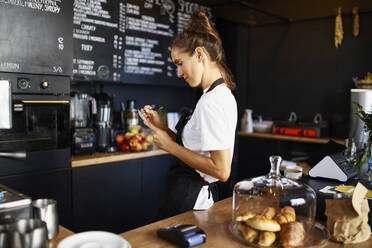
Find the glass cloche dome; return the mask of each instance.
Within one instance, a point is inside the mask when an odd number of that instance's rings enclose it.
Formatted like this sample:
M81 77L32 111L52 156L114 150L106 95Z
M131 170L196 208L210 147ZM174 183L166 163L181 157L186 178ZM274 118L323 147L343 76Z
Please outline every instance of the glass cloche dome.
M233 199L233 208L232 221L230 227L231 231L245 243L252 246L261 247L275 246L290 247L304 246L308 233L312 229L315 222L316 206L316 194L314 190L308 186L299 182L281 176L280 171L280 165L282 160L280 156L270 156L271 169L268 175L247 179L239 182L234 186Z

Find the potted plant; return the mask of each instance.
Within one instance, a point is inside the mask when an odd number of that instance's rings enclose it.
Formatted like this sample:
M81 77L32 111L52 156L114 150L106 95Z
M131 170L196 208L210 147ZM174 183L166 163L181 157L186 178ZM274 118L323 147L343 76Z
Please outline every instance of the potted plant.
M372 181L372 110L371 108L371 112L365 112L360 104L359 104L355 102L354 103L357 107L357 114L360 119L364 122L364 127L368 134L368 139L362 150L362 151L358 157L357 164L359 167L360 176L364 177L366 180L368 176L368 181ZM370 169L368 168L371 167Z

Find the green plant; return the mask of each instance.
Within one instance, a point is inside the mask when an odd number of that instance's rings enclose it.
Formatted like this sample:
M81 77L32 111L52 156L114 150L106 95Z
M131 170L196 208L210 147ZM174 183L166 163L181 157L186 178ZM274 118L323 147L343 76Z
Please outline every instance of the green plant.
M357 114L359 118L363 121L365 126L364 127L366 131L369 131L369 140L372 141L372 109L371 107L371 112L365 112L360 104L356 102L352 102L357 106Z

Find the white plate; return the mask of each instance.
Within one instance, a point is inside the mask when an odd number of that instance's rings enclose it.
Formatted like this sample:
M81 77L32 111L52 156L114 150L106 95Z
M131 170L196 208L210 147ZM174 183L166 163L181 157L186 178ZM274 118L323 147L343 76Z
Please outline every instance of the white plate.
M110 232L98 231L89 231L87 232L82 232L68 237L64 239L58 244L57 248L132 248L128 241L116 234Z

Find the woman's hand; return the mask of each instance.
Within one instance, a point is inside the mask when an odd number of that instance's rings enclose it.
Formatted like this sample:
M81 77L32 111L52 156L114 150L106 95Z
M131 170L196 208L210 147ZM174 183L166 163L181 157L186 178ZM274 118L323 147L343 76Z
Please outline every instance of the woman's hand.
M144 124L149 127L152 131L154 142L158 148L169 152L169 148L173 145L174 145L174 140L168 134L166 131L160 128L159 128L152 123L148 121L145 121Z
M150 105L145 105L141 110L142 113L148 122L149 122L154 126L161 129L166 130L167 128L167 127L156 110L155 112Z

